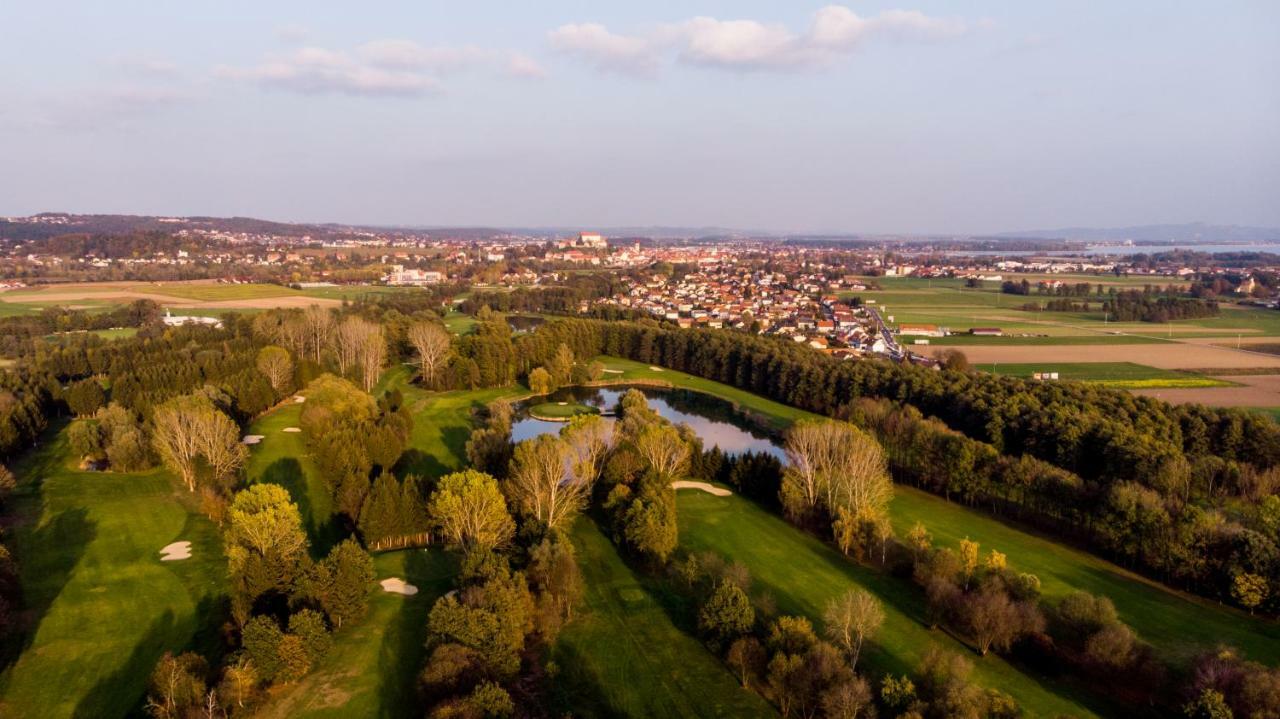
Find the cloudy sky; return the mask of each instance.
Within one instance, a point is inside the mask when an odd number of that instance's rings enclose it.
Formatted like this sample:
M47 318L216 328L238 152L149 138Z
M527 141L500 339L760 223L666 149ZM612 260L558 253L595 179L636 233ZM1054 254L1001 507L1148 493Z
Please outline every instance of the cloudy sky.
M358 4L280 1L128 2L5 0L0 8L0 215L48 211L244 215L283 220L446 225L705 225L784 230L874 232L984 232L1048 227L1202 221L1280 226L1280 2L1117 2L761 2L704 0L642 3L379 0Z

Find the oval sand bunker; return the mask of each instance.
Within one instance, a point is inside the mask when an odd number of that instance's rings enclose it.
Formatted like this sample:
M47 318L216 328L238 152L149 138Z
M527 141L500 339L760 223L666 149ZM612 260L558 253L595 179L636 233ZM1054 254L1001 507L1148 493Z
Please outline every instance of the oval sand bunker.
M401 595L410 596L415 594L419 591L416 586L407 583L403 580L396 577L392 577L379 582L385 592L403 594Z

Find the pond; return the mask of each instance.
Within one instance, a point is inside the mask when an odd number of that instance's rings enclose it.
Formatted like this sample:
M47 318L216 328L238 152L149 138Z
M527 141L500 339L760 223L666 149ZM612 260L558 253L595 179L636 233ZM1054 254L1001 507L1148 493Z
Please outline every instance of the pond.
M530 332L545 323L545 318L540 316L511 314L507 314L504 319L512 329L514 334L524 334Z
M785 461L784 450L772 437L757 428L729 402L707 394L683 389L636 387L647 396L649 406L664 418L676 424L687 424L702 439L705 450L715 446L726 454L735 455L750 451L767 453ZM527 408L545 402L575 402L599 408L608 421L613 421L611 416L621 397L629 388L625 386L607 387L568 387L544 397L536 397L517 405L511 440L518 442L547 433L558 433L565 423L535 419L528 416Z

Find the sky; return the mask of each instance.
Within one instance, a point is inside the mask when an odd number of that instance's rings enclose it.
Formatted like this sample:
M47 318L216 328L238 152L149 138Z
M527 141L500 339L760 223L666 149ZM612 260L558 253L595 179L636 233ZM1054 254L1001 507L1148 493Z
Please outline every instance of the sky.
M366 0L362 3L221 0L217 2L6 0L0 3L0 216L42 212L247 216L284 221L519 227L711 226L792 232L977 233L1046 228L1192 222L1280 226L1280 1L995 1L822 3L691 0L680 2Z

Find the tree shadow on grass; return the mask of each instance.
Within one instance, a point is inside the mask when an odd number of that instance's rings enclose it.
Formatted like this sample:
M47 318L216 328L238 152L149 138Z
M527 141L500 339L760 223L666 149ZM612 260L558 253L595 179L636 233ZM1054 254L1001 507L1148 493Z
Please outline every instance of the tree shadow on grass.
M134 647L129 656L113 673L99 680L77 704L72 716L76 719L87 719L98 717L131 715L132 710L141 708L151 673L175 630L175 618L172 610L166 610L164 614L154 619L141 639Z
M96 524L90 520L86 509L77 507L65 510L35 528L24 527L16 538L21 581L24 594L22 616L19 633L0 643L0 673L9 668L33 642L43 618L68 582L73 571L96 536ZM40 506L38 492L33 502Z
M424 478L437 478L445 474L450 470L438 458L417 448L409 448L402 453L392 470L397 477L403 478L409 475L414 475Z
M289 493L291 498L298 507L304 522L304 526L311 541L311 554L315 557L325 556L330 548L345 537L346 533L339 524L337 515L331 515L318 521L315 515L315 509L311 501L307 477L299 461L293 457L285 457L272 462L262 473L257 481L261 483L273 483L284 487Z
M548 699L552 716L559 715L581 717L585 719L628 716L627 712L612 702L596 674L587 669L591 664L590 660L582 655L577 647L567 642L559 641L554 648L552 656L560 673L550 683Z
M379 716L392 718L420 716L422 708L418 700L417 677L427 658L426 640L428 615L437 598L447 591L456 569L451 562L449 572L442 574L433 568L428 553L420 549L405 549L404 568L405 579L419 588L418 594L404 598L394 617L387 625L379 652L378 669L380 680L378 692L380 701Z

